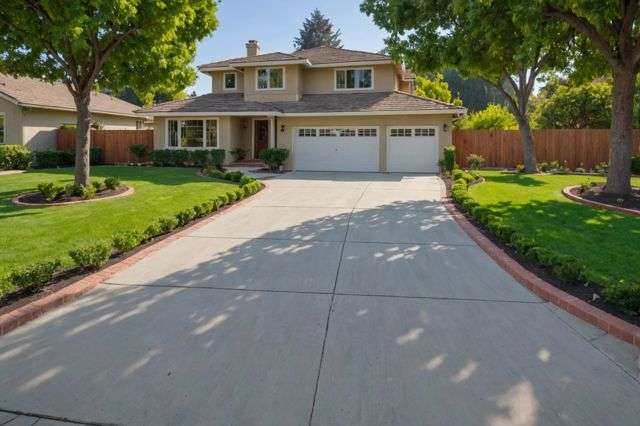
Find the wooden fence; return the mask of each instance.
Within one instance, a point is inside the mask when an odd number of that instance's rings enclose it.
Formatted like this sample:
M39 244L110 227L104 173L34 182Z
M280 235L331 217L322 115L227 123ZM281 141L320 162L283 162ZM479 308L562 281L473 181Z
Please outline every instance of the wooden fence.
M591 169L599 162L608 162L609 129L537 129L532 131L537 162L558 160L562 163L566 160L568 167L573 169L580 167ZM472 153L485 157L487 167L513 167L523 163L522 146L519 130L454 130L452 135L454 144L456 148L456 160L461 166L466 166L466 157ZM640 145L640 130L634 130L634 153L638 153Z
M119 164L137 162L138 158L129 151L129 147L134 144L142 144L148 147L149 151L153 150L153 130L91 130L90 139L91 147L101 148L103 155L103 162L109 164ZM75 149L75 129L59 129L57 137L57 150L72 151Z

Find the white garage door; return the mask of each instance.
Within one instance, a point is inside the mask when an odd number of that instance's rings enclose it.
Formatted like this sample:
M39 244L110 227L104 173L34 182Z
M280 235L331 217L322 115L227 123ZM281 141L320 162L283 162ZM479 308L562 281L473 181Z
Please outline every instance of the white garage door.
M438 164L439 154L439 147L436 127L407 127L390 127L387 131L387 167L389 172L404 172L437 173L439 170Z
M295 170L320 171L357 171L362 172L379 170L379 136L377 127L303 127L294 129L294 136L293 157Z

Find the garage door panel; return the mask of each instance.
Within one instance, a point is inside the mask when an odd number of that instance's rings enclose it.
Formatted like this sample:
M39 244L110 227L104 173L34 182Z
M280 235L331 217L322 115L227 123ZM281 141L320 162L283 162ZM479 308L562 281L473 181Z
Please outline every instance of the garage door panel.
M438 164L439 154L439 146L437 134L437 129L434 127L413 127L404 126L400 127L389 127L387 137L387 171L395 172L437 173L439 170Z
M358 131L362 128L337 128L333 129L321 128L300 128L294 134L294 147L293 151L295 170L320 171L379 171L379 145L377 130L373 133L377 136L362 136L373 132ZM322 134L331 136L320 136Z

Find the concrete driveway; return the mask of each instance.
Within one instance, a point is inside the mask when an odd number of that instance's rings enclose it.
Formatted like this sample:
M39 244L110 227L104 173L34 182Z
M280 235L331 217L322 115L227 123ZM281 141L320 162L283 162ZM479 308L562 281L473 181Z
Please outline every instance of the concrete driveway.
M440 180L434 176L292 173L270 181L270 188L241 208L230 211L101 284L88 295L0 338L0 423L7 419L16 424L57 424L53 419L82 422L146 425L553 425L637 425L640 414L637 350L538 299L495 265L457 226L440 203Z

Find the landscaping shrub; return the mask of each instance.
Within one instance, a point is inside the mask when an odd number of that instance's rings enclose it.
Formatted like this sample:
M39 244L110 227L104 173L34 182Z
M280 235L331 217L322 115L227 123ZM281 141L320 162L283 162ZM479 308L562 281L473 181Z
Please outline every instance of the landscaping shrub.
M138 162L142 162L145 156L149 155L149 149L147 145L141 144L134 144L129 146L129 151L137 158Z
M243 189L241 188L236 188L234 191L236 195L236 199L239 200L243 199L245 195L245 193Z
M218 208L219 208L229 203L230 202L229 199L228 195L224 194L217 197L218 204Z
M10 283L17 287L23 288L26 287L39 287L52 280L53 276L59 269L61 265L61 261L58 259L55 260L38 262L15 270L9 273L8 279Z
M189 160L190 156L189 151L185 149L166 149L162 150L155 150L151 152L150 157L152 161L155 166L171 166L184 167Z
M162 234L163 233L167 233L175 229L178 225L178 220L174 217L162 217L158 219L158 226Z
M230 153L234 158L235 161L241 161L245 159L246 157L247 152L245 149L241 148L237 148L235 149L230 151Z
M192 209L194 214L194 218L200 218L206 215L208 213L203 209L202 205L195 205Z
M483 167L485 163L485 159L481 156L476 154L471 154L467 156L466 160L469 168L473 170L475 170L479 169Z
M245 185L255 181L255 179L249 176L242 176L240 180L239 181L240 185Z
M640 283L618 282L619 283L614 283L604 288L603 292L605 299L613 303L615 303L621 306L625 309L636 313L640 312Z
M229 204L230 203L236 202L237 198L235 191L231 191L226 193Z
M104 180L104 184L106 188L110 190L114 190L118 188L121 184L120 179L117 177L109 177Z
M631 168L633 174L640 174L640 154L632 157Z
M575 257L566 255L556 255L552 269L553 273L564 282L568 284L577 284L585 281L585 268Z
M90 164L93 165L99 165L103 163L103 151L101 148L93 147L95 148L90 148ZM75 157L75 155L72 156Z
M41 183L36 186L38 190L46 200L46 201L51 202L60 197L64 193L65 189L64 187L56 185L51 182L46 183Z
M95 187L91 185L86 185L88 186L81 185L79 188L80 196L85 200L94 198L96 194L96 189Z
M11 170L23 170L28 168L31 163L32 157L32 152L22 145L10 144L5 145L0 145L0 169Z
M64 167L73 165L74 160L74 156L72 153L61 151L37 151L33 153L34 161L34 167L39 168L53 168Z
M112 245L106 242L101 242L91 245L85 246L69 251L69 255L73 260L77 266L84 268L97 269L105 265L111 255Z
M451 173L456 167L455 160L455 146L451 145L444 148L444 154L443 159L441 163L442 168L447 172Z
M195 150L190 152L190 160L193 165L200 168L204 168L209 162L209 152L206 150Z
M213 149L208 152L210 152L211 160L211 165L220 171L223 167L224 161L225 160L226 152L224 149Z
M240 171L234 171L232 172L226 172L224 175L224 179L229 181L236 182L240 182L244 174Z
M117 250L121 252L126 252L138 246L142 240L142 236L138 232L132 231L127 231L114 235L112 240L113 246Z
M246 184L242 186L241 187L241 188L244 194L244 197L247 197L253 194L254 193L253 188L250 184Z
M162 229L160 224L156 223L152 223L146 228L144 232L144 236L145 240L149 240L163 233L163 229Z
M175 217L177 219L178 225L178 226L183 227L195 218L195 213L193 209L186 209L177 213Z
M268 166L270 170L274 171L278 171L287 159L289 155L289 150L282 148L268 148L263 150L259 154L259 158Z
M91 182L91 184L95 189L98 192L102 190L104 186L104 184L102 181L98 180L95 180Z
M212 170L207 172L207 175L212 178L223 180L225 179L225 173L219 170L215 169Z

